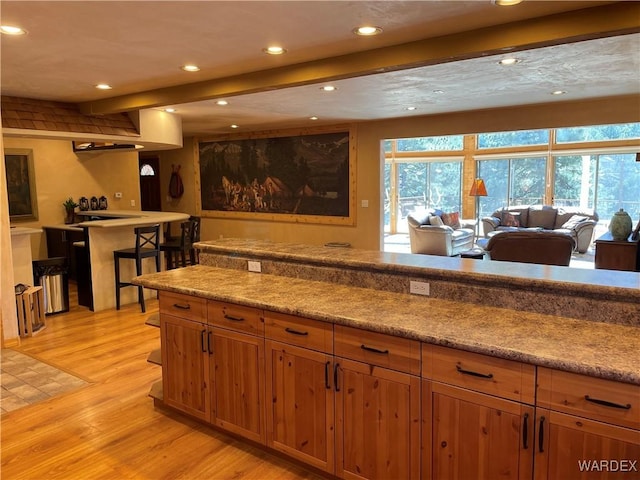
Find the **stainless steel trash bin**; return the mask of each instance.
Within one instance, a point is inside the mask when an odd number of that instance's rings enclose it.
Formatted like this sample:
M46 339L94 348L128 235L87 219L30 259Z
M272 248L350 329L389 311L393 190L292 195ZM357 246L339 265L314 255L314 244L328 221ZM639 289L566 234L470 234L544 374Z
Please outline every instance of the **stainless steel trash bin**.
M33 272L35 284L43 287L44 299L44 310L46 315L69 311L68 267L67 257L55 257L53 258L33 261Z

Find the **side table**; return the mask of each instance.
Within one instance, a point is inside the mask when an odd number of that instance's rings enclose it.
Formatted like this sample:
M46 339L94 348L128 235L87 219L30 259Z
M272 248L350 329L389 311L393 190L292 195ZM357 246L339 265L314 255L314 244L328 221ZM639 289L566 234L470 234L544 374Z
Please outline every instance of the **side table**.
M630 236L627 240L614 240L610 233L607 232L595 241L595 269L602 269L631 271L640 271L640 241L632 241Z

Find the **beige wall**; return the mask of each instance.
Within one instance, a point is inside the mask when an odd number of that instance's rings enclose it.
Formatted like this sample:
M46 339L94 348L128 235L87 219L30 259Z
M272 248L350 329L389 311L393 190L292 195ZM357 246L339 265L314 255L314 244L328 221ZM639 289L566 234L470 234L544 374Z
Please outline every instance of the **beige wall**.
M138 154L134 152L107 152L76 155L73 151L71 141L57 140L3 137L5 151L12 149L29 149L33 151L34 172L36 184L38 221L14 221L13 225L36 228L64 223L65 213L62 203L70 196L77 202L83 196L90 198L94 196L99 197L103 195L107 197L109 209L140 210L140 191L138 175ZM43 235L32 235L32 250L34 259L47 258L46 243ZM116 199L114 194L122 191L122 199ZM131 200L135 201L135 206L131 206Z
M356 209L355 226L315 225L255 220L251 221L230 219L202 218L202 240L216 239L220 237L254 238L297 243L320 244L331 241L350 242L355 248L370 249L380 249L382 245L382 185L381 181L382 163L381 140L395 138L455 134L465 134L483 132L631 122L640 122L640 96L625 96L576 102L569 102L427 116L360 123L354 126L356 133ZM157 153L161 160L162 184L164 189L168 187L171 163L181 163L186 194L178 202L163 202L163 208L195 214L197 190L194 177L186 173L194 173L193 162L195 156L194 139L188 138L183 149ZM465 172L463 191L469 190L466 184L474 178L474 172ZM463 216L473 216L471 211L463 211ZM368 200L368 207L362 207L362 200Z

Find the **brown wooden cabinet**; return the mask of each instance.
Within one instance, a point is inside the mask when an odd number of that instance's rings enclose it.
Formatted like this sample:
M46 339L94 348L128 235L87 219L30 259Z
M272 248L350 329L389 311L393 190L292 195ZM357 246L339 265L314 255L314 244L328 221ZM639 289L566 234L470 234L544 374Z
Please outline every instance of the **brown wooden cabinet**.
M423 345L423 382L422 389L423 447L422 470L424 479L493 479L498 478L518 480L530 479L532 474L534 449L534 409L535 367L528 365L433 345Z
M572 479L626 479L640 477L640 387L546 368L538 367L538 398L536 412L536 427L535 480Z
M415 341L338 325L335 328L335 382L334 389L336 393L336 476L349 479L377 479L381 478L406 479L416 479L420 477L420 377L420 343Z
M640 271L640 240L632 241L630 238L626 240L614 240L610 233L606 233L595 241L595 269L602 269L631 271Z

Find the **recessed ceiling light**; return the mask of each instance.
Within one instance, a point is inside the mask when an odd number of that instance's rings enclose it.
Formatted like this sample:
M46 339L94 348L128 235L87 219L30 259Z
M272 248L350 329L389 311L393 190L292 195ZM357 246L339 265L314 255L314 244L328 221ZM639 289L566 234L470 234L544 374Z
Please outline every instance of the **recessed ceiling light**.
M172 113L176 112L176 109L174 108L165 108L164 111L168 113Z
M100 84L95 85L96 88L102 90L109 90L113 87L107 84L102 83Z
M418 107L412 106L408 106L410 107L406 107L406 110L411 111L417 110L415 109Z
M186 64L181 67L182 70L189 72L196 72L200 70L201 69L197 66L192 64Z
M313 120L318 120L318 117L316 116L312 116L308 119Z
M216 103L217 105L222 106L228 105L228 101L224 100L218 100Z
M337 90L337 87L331 85L328 85L321 87L321 90L328 92L334 91Z
M553 95L560 95L565 94L568 92L561 90L557 90L550 93Z
M434 92L432 93L437 94L442 94L446 93L442 90L437 89L432 91Z
M376 26L363 26L353 29L353 33L354 33L361 36L372 36L380 34L384 30L380 27Z
M13 36L23 35L27 33L27 31L19 27L6 25L2 25L4 26L0 26L0 33L8 35L15 35Z
M493 3L498 6L511 6L516 5L520 3L524 0L493 0Z
M261 50L264 52L270 55L280 55L286 53L286 49L280 46L277 46L273 45L275 46L270 46Z
M500 60L498 63L498 64L507 66L516 64L520 62L521 60L518 59L513 57L508 57L510 58L505 58Z
M234 129L239 128L239 126L235 124L233 124L229 126Z

